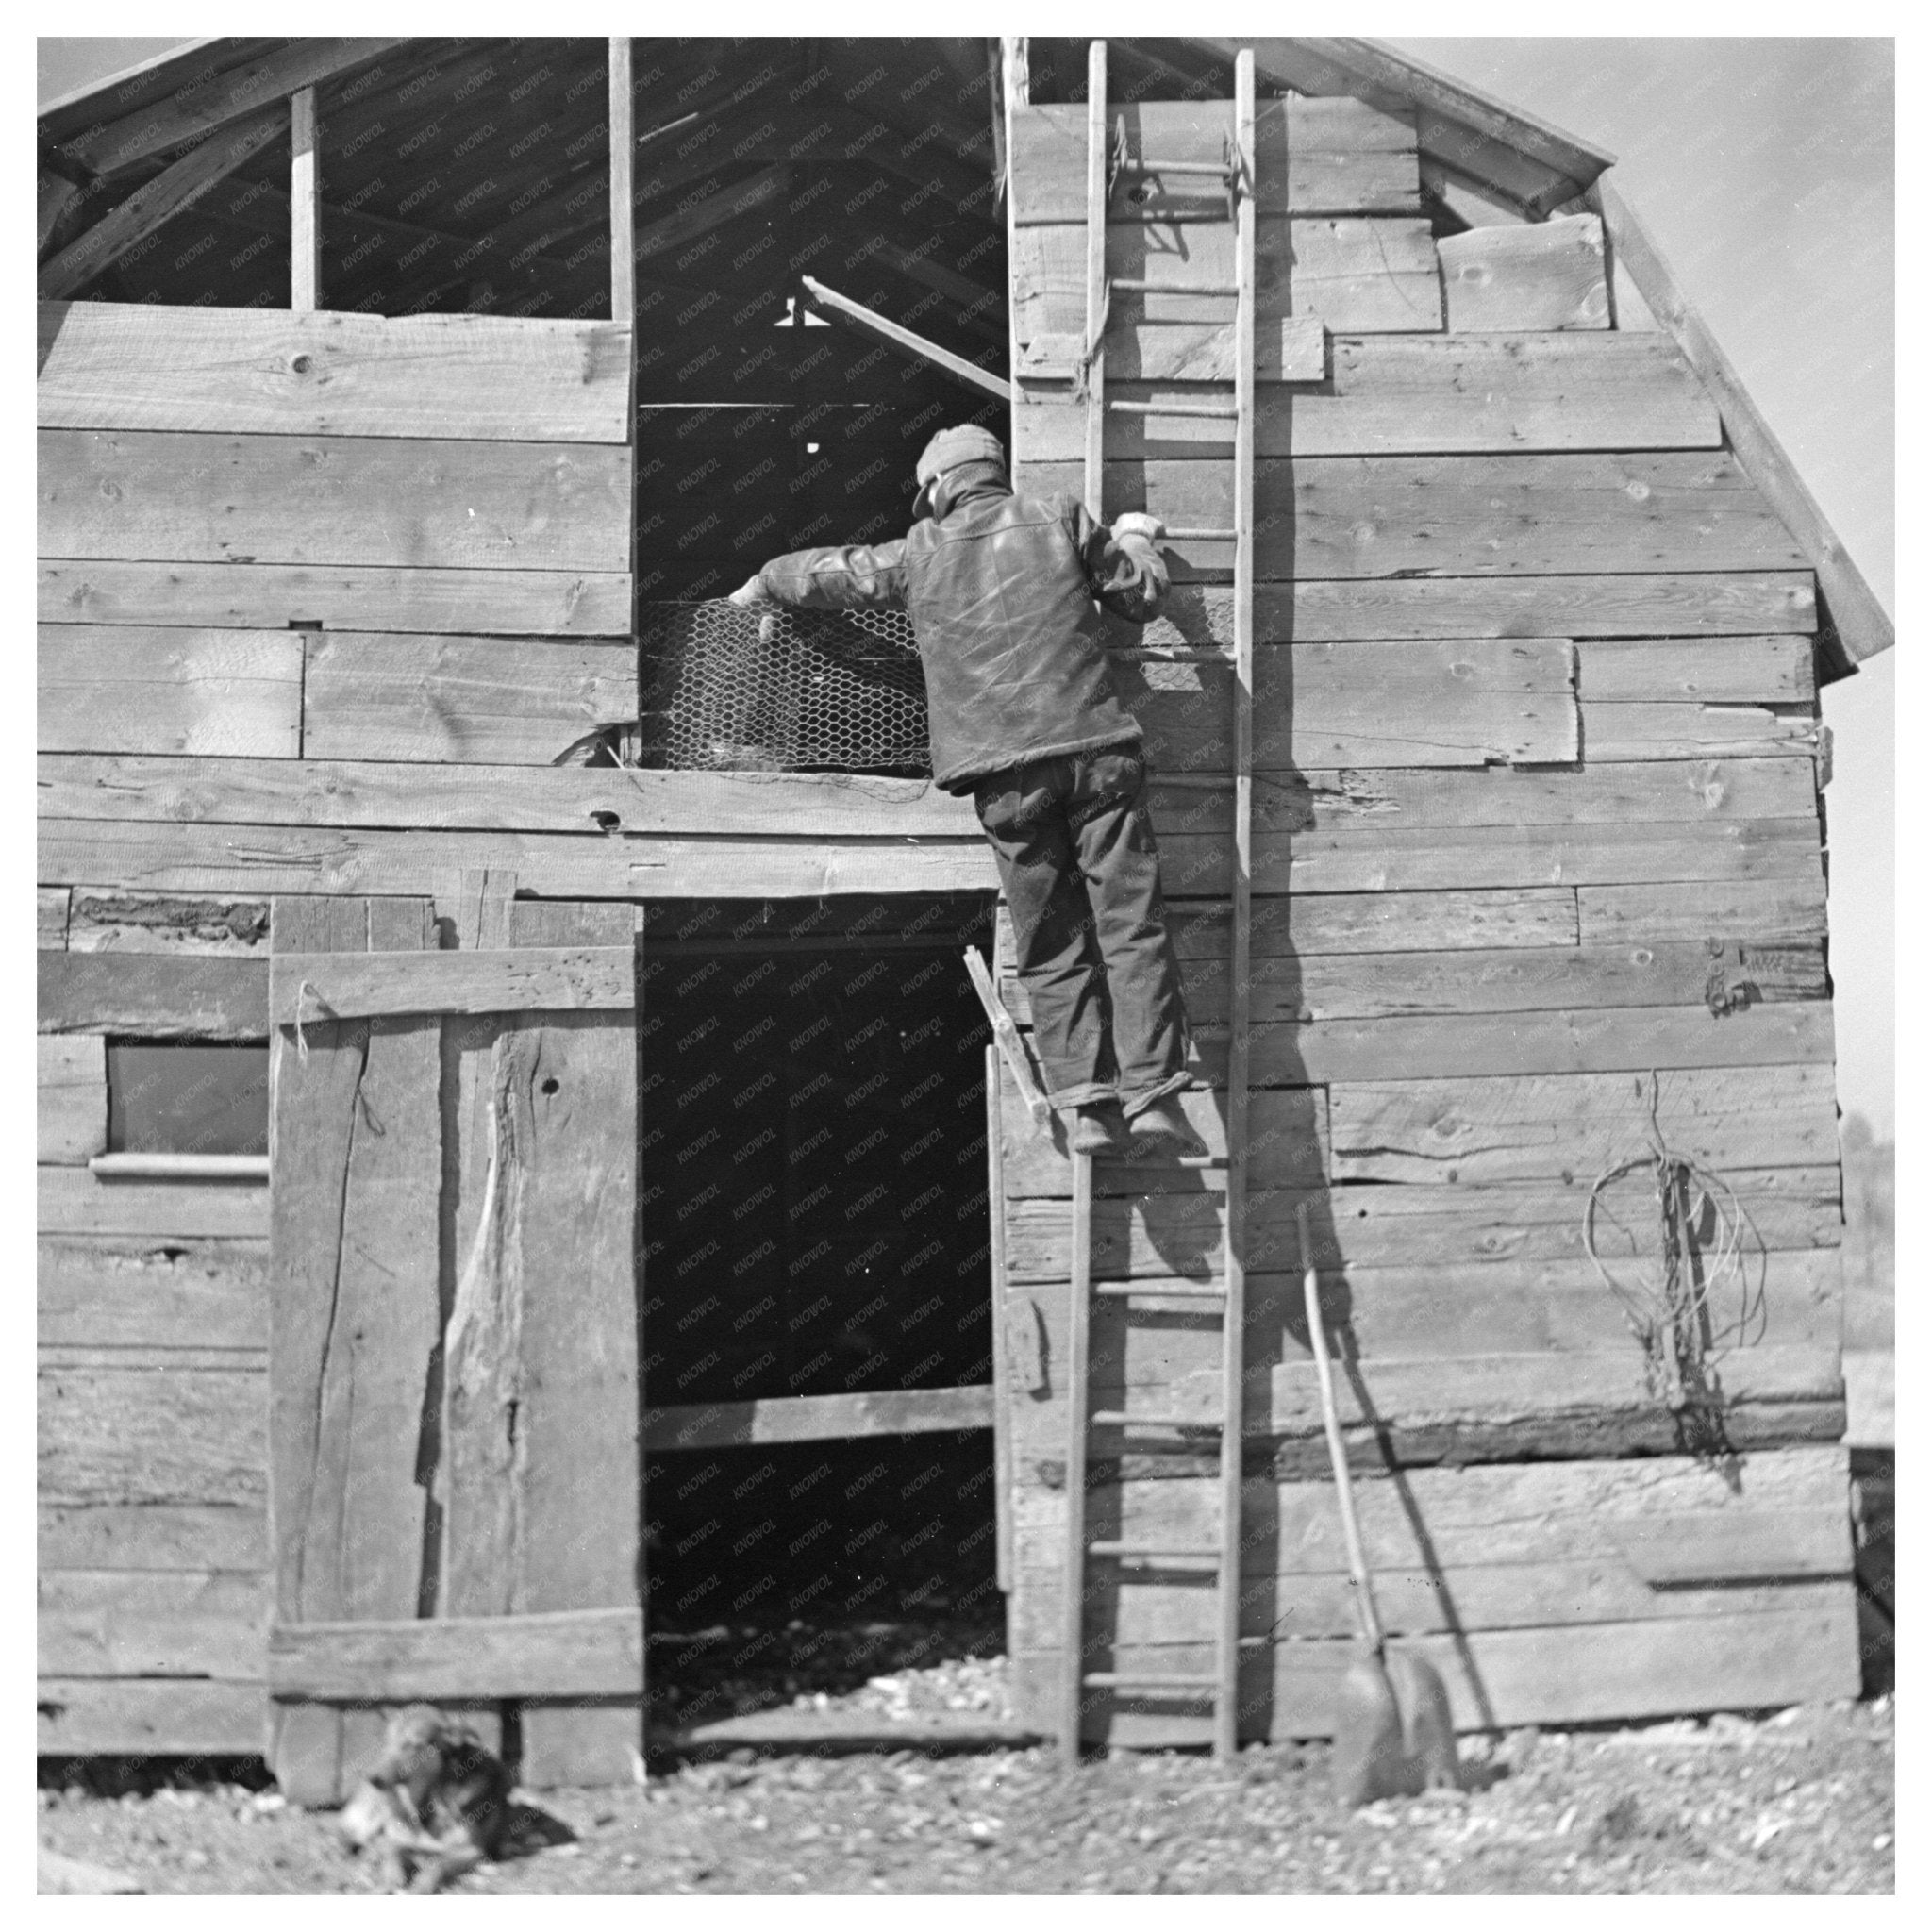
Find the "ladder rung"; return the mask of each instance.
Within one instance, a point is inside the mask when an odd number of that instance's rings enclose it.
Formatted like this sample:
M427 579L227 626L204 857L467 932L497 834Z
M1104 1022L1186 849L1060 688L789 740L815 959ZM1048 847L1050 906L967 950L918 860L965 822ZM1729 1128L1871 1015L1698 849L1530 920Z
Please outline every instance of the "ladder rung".
M1196 417L1233 421L1238 419L1239 409L1233 405L1191 405L1132 401L1108 397L1106 403L1108 408L1127 413L1157 416Z
M1098 1295L1115 1297L1156 1295L1174 1298L1219 1302L1225 1301L1225 1288L1217 1286L1167 1286L1147 1282L1120 1282L1094 1285L1092 1292Z
M1167 538L1174 540L1211 541L1236 541L1240 533L1232 528L1199 526L1172 526L1165 531Z
M1111 285L1115 290L1131 292L1157 292L1164 294L1238 297L1240 292L1237 285L1213 283L1158 282L1143 278L1111 278Z
M1224 1560L1221 1550L1207 1547L1134 1543L1106 1540L1090 1542L1087 1546L1088 1554L1100 1557L1127 1557L1164 1560L1200 1560L1219 1566Z
M1227 161L1210 162L1127 158L1121 163L1122 173L1149 174L1174 174L1209 175L1224 180L1229 177L1230 170Z
M1201 1691L1210 1693L1219 1690L1221 1679L1216 1675L1096 1672L1082 1674L1082 1686L1096 1688L1117 1688Z
M1091 1412L1089 1418L1091 1425L1136 1428L1153 1428L1174 1430L1221 1431L1223 1424L1219 1419L1193 1419L1155 1415L1141 1415L1124 1411L1106 1410Z

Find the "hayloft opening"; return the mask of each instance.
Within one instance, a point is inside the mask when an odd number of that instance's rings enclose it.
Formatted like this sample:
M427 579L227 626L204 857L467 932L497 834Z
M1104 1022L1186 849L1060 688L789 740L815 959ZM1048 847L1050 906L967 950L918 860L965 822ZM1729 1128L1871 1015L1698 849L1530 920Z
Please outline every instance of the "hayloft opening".
M885 1433L859 1397L878 1391L964 1389L991 1381L991 1290L984 1058L989 1031L960 959L967 944L991 952L992 895L960 893L783 902L657 901L646 907L641 1032L641 1161L649 1467L650 1622L658 1633L945 1615L966 1606L995 1630L992 1448L987 1428ZM749 1442L751 1404L801 1396L826 1398L801 1438Z

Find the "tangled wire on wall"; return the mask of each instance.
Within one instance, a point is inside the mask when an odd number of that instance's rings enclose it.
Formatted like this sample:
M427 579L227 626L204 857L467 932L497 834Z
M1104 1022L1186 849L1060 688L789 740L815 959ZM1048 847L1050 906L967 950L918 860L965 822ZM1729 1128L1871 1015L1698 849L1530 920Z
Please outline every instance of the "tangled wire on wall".
M1591 1186L1583 1220L1584 1245L1601 1278L1624 1305L1625 1323L1644 1351L1648 1390L1674 1415L1680 1449L1694 1454L1725 1457L1732 1453L1724 1424L1725 1396L1716 1366L1727 1354L1760 1340L1765 1324L1763 1246L1733 1191L1717 1174L1669 1145L1658 1120L1658 1076L1655 1071L1635 1084L1648 1107L1647 1151L1605 1170ZM1629 1251L1607 1261L1604 1251L1611 1227L1621 1232ZM1619 1187L1628 1195L1642 1191L1644 1205L1619 1209ZM1653 1224L1657 1231L1655 1250L1644 1237Z

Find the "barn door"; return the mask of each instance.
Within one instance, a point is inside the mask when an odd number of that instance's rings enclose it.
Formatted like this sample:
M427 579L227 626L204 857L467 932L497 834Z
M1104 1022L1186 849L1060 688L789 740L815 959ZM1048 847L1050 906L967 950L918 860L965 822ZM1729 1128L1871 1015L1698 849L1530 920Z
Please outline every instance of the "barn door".
M641 1743L634 941L628 905L516 902L508 874L464 874L454 948L440 943L427 899L288 897L273 904L271 1491L276 1597L269 1663L271 1763L294 1801L332 1803L373 1756L387 1707L422 1697L465 1710L492 1740L515 1718L525 1784L626 1780Z

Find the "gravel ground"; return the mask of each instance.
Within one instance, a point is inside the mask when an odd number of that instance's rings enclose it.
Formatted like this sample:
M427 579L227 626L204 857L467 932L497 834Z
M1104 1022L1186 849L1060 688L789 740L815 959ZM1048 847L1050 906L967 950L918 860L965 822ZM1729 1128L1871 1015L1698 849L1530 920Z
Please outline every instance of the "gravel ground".
M1253 1747L1230 1769L1187 1753L1097 1757L1069 1775L1045 1748L963 1755L753 1756L672 1765L641 1785L530 1794L525 1850L458 1882L474 1893L782 1892L1890 1893L1894 1888L1893 1702L1888 1695L1867 1703L1623 1728L1463 1740L1467 1790L1343 1812L1329 1796L1323 1748ZM327 1816L290 1808L271 1788L93 1769L40 1790L42 1844L132 1874L151 1892L363 1892L376 1889L376 1874L337 1848ZM1006 1701L1003 1659L971 1658L883 1674L841 1695L803 1689L796 1705L892 1718L942 1710L1000 1715Z

